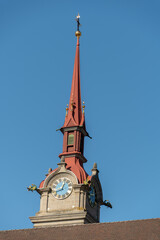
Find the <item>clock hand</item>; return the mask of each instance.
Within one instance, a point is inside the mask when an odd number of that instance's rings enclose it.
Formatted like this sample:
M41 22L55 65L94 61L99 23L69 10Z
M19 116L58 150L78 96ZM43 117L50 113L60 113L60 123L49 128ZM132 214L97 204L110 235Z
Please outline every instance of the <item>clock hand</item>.
M65 182L63 180L63 183L61 187L56 190L56 192L57 192L63 189Z
M57 191L61 190L61 186L60 188L56 189L56 191Z
M62 190L65 184L65 182L63 180Z
M52 191L57 193L60 189L53 190L52 188Z

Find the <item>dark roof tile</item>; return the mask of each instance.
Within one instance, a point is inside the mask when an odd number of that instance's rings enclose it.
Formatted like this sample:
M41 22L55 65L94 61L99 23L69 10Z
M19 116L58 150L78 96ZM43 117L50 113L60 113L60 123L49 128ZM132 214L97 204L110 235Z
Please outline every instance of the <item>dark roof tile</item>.
M39 228L28 229L18 230L0 231L0 240L91 240L148 240L160 240L160 218L155 219L138 220L132 221L117 222L105 223L99 223L82 225L66 226L53 227Z

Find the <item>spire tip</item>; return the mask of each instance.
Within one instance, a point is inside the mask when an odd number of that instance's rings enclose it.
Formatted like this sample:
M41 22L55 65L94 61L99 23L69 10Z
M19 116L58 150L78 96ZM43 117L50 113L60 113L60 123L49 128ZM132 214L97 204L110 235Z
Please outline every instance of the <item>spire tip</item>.
M79 21L80 17L79 12L77 16L76 15L77 26L77 30L75 34L75 35L78 39L81 35L81 32L79 30L79 26L81 26Z

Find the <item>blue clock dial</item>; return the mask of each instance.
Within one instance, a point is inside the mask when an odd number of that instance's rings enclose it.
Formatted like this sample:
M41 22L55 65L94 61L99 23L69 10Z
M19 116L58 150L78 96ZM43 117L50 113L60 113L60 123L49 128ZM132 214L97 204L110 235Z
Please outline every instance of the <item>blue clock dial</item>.
M88 196L89 204L92 206L90 207L94 207L96 202L96 193L95 188L92 184L90 187L90 190L88 192Z
M66 178L60 178L58 179L53 183L53 187L52 192L53 196L58 199L63 199L67 197L71 194L72 188L72 181L71 183L70 179Z

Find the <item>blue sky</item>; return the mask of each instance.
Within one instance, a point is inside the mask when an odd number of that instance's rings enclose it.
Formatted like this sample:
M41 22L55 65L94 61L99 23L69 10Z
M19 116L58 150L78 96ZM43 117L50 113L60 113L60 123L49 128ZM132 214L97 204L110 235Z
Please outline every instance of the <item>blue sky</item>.
M79 11L81 18L81 26L82 36L80 42L81 74L81 84L82 98L85 102L86 123L87 129L92 139L85 139L85 156L88 160L84 167L90 175L93 162L97 162L103 190L104 199L109 199L113 205L113 210L101 207L101 222L119 221L160 217L160 173L160 43L160 2L155 0L141 1L109 0L89 1L19 0L0 0L0 114L0 159L1 163L0 172L1 179L0 216L0 229L33 228L28 216L34 216L39 209L39 196L36 192L32 193L25 188L34 182L38 186L50 167L54 169L59 161L58 155L62 152L63 135L55 130L63 125L66 105L69 101L75 53L76 39L74 35L76 28L75 16Z

